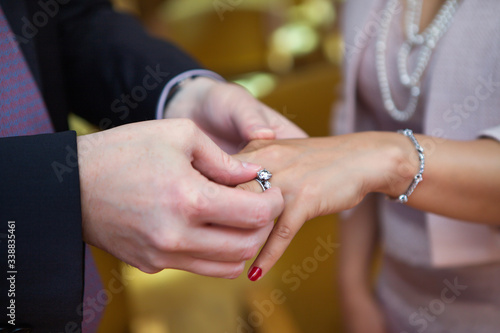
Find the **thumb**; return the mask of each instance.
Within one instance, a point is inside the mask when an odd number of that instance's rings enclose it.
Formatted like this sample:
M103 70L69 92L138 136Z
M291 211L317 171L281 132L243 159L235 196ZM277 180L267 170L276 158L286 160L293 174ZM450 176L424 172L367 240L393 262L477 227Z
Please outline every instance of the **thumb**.
M265 106L256 100L245 104L239 104L238 110L235 110L233 118L234 123L241 135L246 141L259 140L272 140L276 138L276 132L273 128L271 123L267 117L264 111Z
M229 155L221 149L207 136L202 132L198 130L198 139L194 140L191 152L192 156L192 163L193 167L206 177L220 184L233 186L250 181L256 177L258 171L262 169L260 165L241 161Z
M242 103L238 105L239 109L234 112L233 121L244 139L248 141L257 140L270 140L279 139L302 138L307 138L308 136L302 129L279 113L256 100L246 105Z

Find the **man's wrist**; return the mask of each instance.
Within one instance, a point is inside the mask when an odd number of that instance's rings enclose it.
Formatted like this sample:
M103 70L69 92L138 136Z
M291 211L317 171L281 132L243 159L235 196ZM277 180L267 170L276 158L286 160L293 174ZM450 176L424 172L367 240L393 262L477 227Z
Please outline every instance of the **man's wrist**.
M168 98L171 94L171 90L181 82L187 79L195 77L205 77L210 78L217 81L226 82L221 76L214 72L208 70L200 69L193 70L187 71L178 75L168 82L164 88L160 97L157 107L156 115L156 119L164 119L166 116L166 111L168 107L167 102Z
M165 102L164 111L166 114L166 111L170 102L172 101L177 94L181 90L187 85L191 82L195 80L197 78L199 78L199 76L192 76L184 79L176 83L170 90L167 96L167 98ZM163 118L167 118L165 113Z

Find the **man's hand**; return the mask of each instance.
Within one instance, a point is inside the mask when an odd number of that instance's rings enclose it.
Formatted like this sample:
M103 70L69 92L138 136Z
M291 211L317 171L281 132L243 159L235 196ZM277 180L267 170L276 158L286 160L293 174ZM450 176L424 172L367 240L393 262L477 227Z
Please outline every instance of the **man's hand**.
M245 89L237 85L216 81L202 76L186 83L169 103L166 113L167 119L178 118L187 118L192 120L215 142L228 153L236 153L246 145L249 141L259 139L279 139L304 138L308 135L284 116L271 109L251 96Z
M235 278L241 274L245 261L253 257L267 238L272 228L274 218L280 214L284 205L280 190L274 189L263 194L254 193L230 187L253 179L260 166L240 162L223 152L190 121L185 119L152 121L123 126L110 130L78 138L79 160L84 241L104 250L147 273L154 273L166 268L180 269L204 275L228 278Z

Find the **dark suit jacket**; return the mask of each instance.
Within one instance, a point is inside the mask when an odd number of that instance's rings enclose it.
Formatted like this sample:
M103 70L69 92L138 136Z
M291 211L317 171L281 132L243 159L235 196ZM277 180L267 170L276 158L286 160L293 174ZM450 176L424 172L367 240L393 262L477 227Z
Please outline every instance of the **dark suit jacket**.
M152 38L146 34L135 19L113 11L107 0L0 0L1 5L14 32L46 103L53 123L57 131L67 131L67 114L70 110L81 115L104 128L131 122L153 119L161 91L170 78L187 70L199 68L196 62L170 44ZM15 297L15 322L17 326L32 326L35 332L77 332L82 318L83 270L84 257L81 230L81 215L78 165L76 157L76 137L72 131L54 134L0 139L0 326L11 327L7 324L11 297L6 296L12 286ZM15 234L15 284L8 282L8 241L11 234ZM15 221L15 230L8 230L8 221Z

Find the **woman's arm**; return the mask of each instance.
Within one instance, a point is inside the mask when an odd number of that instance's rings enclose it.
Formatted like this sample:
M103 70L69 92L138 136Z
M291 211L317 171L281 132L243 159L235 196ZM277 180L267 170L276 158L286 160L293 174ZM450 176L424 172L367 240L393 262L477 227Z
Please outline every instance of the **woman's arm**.
M376 195L368 195L361 203L341 219L340 238L341 240L339 272L341 290L348 292L352 292L371 293L371 268L378 241L378 221L376 199Z
M314 217L342 211L356 206L368 193L379 192L395 198L406 191L419 168L418 155L412 142L402 134L387 132L363 132L341 136L298 140L252 142L239 158L251 162L255 162L264 166L273 173L272 184L281 188L285 198L286 206L256 264L265 273L277 261L304 222ZM472 141L455 141L417 135L417 139L426 151L426 164L423 182L419 184L407 204L417 209L472 222L500 225L500 143L491 139L480 139ZM243 186L255 191L261 190L255 181Z
M413 195L409 198L408 205L420 210L467 221L495 225L500 225L500 143L491 139L483 139L472 141L457 141L437 139L430 136L416 135L417 139L426 150L426 167L423 175L424 181L419 184ZM388 190L391 195L396 194Z
M373 295L372 286L372 265L377 246L379 236L378 231L379 227L376 200L376 195L370 194L360 204L342 217L340 232L341 238L339 274L340 294L345 330L350 333L386 333L384 317Z

